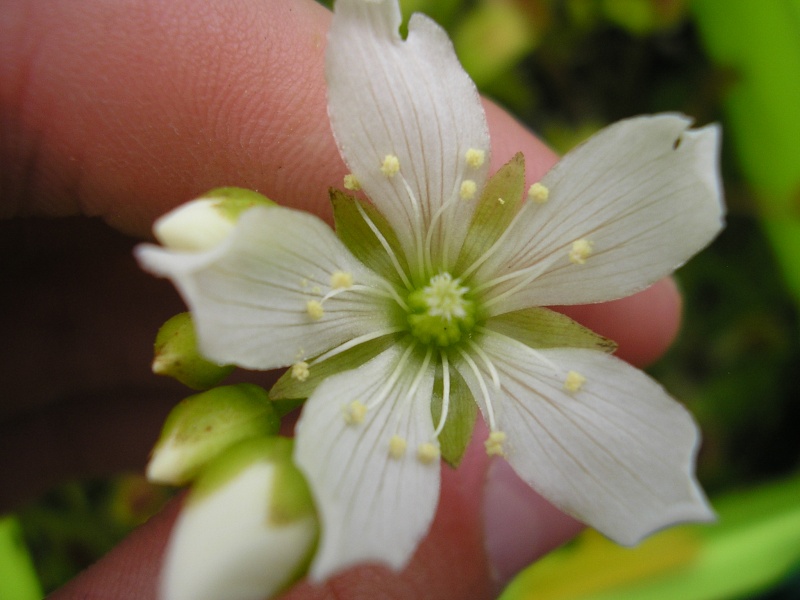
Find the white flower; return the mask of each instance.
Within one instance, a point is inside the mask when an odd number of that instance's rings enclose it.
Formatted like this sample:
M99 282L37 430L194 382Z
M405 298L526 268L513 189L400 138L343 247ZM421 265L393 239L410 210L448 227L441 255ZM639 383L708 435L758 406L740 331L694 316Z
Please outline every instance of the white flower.
M439 491L439 454L455 465L468 439L476 402L491 431L486 452L505 457L521 477L555 505L623 544L632 544L654 530L680 521L709 519L713 516L692 472L699 434L690 415L644 374L607 353L614 345L542 306L603 302L635 293L667 275L711 241L723 224L717 161L719 132L714 126L691 131L688 118L676 115L641 117L614 124L568 154L531 191L524 204L524 162L519 155L487 181L491 145L477 89L459 65L446 34L426 16L412 16L407 41L399 37L400 12L395 0L338 0L330 32L326 63L330 119L341 153L353 174L346 188L361 188L372 204L333 193L338 238L319 218L283 207L257 208L244 213L232 234L210 251L190 253L148 246L137 251L144 268L173 280L193 312L202 351L212 360L261 370L294 365L273 391L277 397L309 397L298 425L295 459L308 480L322 520L320 544L309 574L317 581L361 561L378 561L399 570L406 564L433 519Z

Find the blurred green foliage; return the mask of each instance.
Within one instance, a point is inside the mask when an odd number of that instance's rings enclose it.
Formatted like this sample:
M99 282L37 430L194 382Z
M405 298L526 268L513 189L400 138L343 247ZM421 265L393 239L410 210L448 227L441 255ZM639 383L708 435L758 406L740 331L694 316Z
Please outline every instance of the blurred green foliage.
M401 0L405 15L422 10L448 29L461 59L483 93L504 105L561 153L603 126L626 116L663 111L681 111L693 116L699 124L721 121L724 133L723 165L730 224L718 240L677 274L685 296L685 322L680 338L668 355L651 372L697 416L705 435L699 462L699 475L712 496L725 496L724 516L778 488L764 482L797 472L800 455L800 403L798 302L800 298L800 194L800 1L696 0ZM21 512L20 518L45 589L51 589L97 557L164 499L164 493L133 478L69 485ZM660 557L682 556L697 543L679 531L656 543ZM800 593L800 577L795 576L762 598L796 598ZM587 577L603 565L589 561L567 577ZM800 543L800 531L777 528L781 540ZM748 516L756 529L768 510ZM645 543L643 559L632 553L634 569L651 551ZM505 598L525 598L519 584ZM791 501L781 508L793 515ZM644 592L638 598L662 597Z

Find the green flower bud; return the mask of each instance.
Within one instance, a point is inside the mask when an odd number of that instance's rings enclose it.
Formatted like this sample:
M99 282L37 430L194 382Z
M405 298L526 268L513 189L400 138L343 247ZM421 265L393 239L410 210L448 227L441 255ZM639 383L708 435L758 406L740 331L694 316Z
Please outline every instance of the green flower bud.
M259 599L272 596L305 574L316 546L319 524L308 487L302 475L291 461L292 440L274 437L249 440L236 445L213 461L198 479L173 530L166 553L161 582L161 596L173 600L215 600L219 598Z
M207 389L219 383L233 371L233 366L216 364L205 359L198 351L196 335L190 313L179 313L167 321L158 331L155 342L152 369L155 374L173 377L188 387L198 390Z
M175 485L182 485L193 479L203 467L233 445L247 439L276 435L280 425L280 420L265 390L253 384L239 384L216 388L187 398L177 405L167 418L158 441L153 449L151 459L147 467L147 476L151 481Z
M215 188L194 200L181 205L158 219L153 226L154 235L162 245L174 250L201 251L211 249L225 239L233 229L239 216L245 211L256 206L275 206L273 202L255 191L234 187Z

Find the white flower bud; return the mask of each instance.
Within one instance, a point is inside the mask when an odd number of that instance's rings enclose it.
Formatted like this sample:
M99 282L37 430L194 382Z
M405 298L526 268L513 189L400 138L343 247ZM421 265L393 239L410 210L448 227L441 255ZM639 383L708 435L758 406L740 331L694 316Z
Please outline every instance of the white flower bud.
M193 479L201 469L229 448L243 440L276 434L280 425L280 420L265 390L253 384L239 384L230 386L219 387L185 399L174 408L166 420L158 441L153 449L151 459L147 467L147 476L150 481L180 486Z
M306 483L291 461L291 441L283 437L246 441L219 458L198 481L175 525L166 553L161 580L161 597L167 600L260 600L282 590L303 574L316 544L318 524Z
M158 219L153 226L154 235L162 245L173 250L198 251L211 249L225 239L234 228L240 214L249 208L260 205L273 206L273 202L254 191L238 188L228 187L211 190L199 198L181 205Z

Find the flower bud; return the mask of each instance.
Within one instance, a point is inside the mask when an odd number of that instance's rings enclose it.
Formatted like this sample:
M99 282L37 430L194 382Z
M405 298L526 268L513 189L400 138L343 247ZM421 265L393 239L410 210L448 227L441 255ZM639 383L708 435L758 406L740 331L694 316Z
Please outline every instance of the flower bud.
M164 246L174 250L199 251L211 249L225 239L233 229L240 215L246 210L255 206L273 206L274 203L259 193L246 189L231 187L215 188L196 199L181 205L158 219L154 224L153 231L156 238Z
M280 420L265 390L253 384L240 384L216 388L187 398L177 405L168 416L147 467L147 476L151 481L175 485L182 485L193 479L203 467L230 447L245 439L276 435L280 425Z
M291 460L292 440L274 437L249 440L232 447L204 470L191 492L173 530L167 549L161 579L161 597L170 600L217 600L221 598L234 598L238 600L260 600L281 591L305 573L318 537L318 521L309 490L303 477Z
M189 387L196 390L207 389L219 383L233 371L234 366L216 364L205 359L198 351L196 334L190 313L179 313L167 321L158 331L154 346L154 358L152 366L153 373L172 377Z

